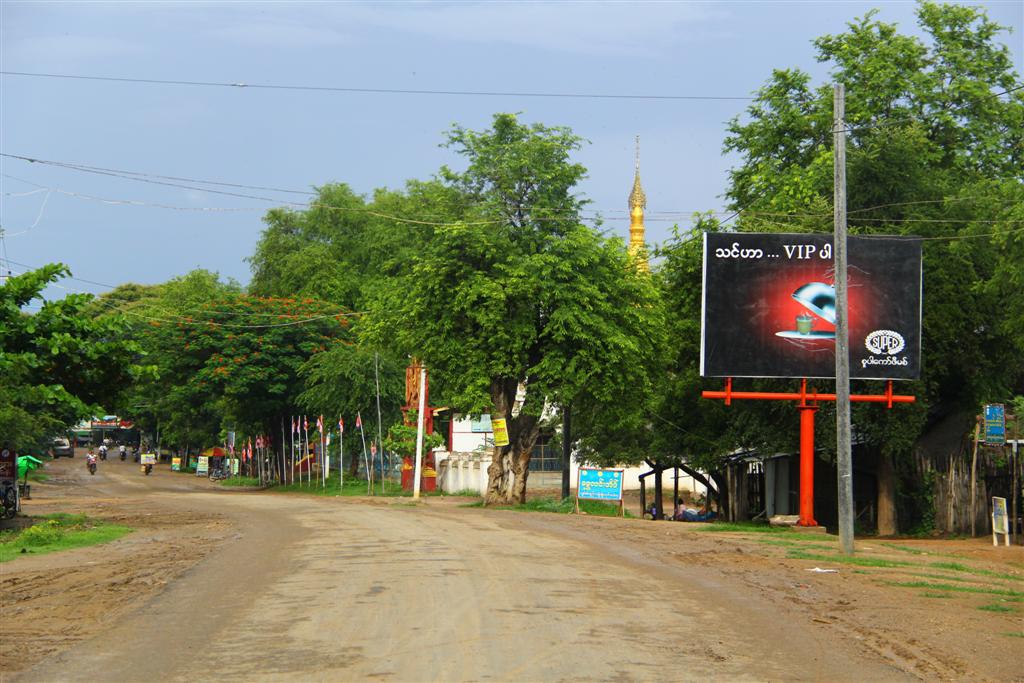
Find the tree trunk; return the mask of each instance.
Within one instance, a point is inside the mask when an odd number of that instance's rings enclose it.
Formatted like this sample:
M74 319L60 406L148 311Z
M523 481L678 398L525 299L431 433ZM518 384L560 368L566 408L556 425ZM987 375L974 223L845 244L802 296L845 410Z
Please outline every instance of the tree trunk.
M880 454L877 472L877 501L878 505L877 518L877 531L879 536L892 536L898 533L896 509L896 475L890 457L884 454Z
M534 444L539 434L539 417L521 412L513 417L513 410L519 383L516 379L506 378L492 382L491 391L494 417L505 418L509 436L509 446L494 447L492 464L488 467L488 486L484 505L499 504L521 504L526 502L526 486L529 472L528 468Z

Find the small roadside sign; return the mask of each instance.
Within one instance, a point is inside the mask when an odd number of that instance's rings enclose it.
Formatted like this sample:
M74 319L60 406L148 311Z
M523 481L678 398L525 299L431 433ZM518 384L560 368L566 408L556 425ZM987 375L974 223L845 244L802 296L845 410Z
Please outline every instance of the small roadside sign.
M993 545L998 547L998 535L1003 535L1005 539L1005 545L1010 546L1010 534L1007 511L1006 499L1001 497L993 497L993 502L992 523Z
M1005 410L1003 404L989 404L984 407L984 443L991 445L1001 445L1005 444L1006 431L1005 422Z
M145 465L156 465L156 453L144 453L140 455L140 464Z
M494 445L500 447L509 445L510 442L505 419L493 419L492 417L491 423L493 431L494 441Z
M578 471L575 511L579 514L579 499L610 501L618 501L620 516L624 516L624 512L622 499L624 470L618 469L586 468L581 467Z
M209 456L199 456L198 458L196 470L196 476L208 476L209 470Z

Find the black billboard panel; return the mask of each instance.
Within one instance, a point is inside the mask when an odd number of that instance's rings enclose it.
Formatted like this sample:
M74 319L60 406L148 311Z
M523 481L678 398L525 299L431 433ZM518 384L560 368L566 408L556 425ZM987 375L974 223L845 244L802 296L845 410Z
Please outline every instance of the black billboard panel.
M824 234L705 233L704 238L701 367L702 377L835 377L835 309L833 236ZM848 236L848 317L851 378L860 379L917 379L920 373L921 310L921 242L913 238Z

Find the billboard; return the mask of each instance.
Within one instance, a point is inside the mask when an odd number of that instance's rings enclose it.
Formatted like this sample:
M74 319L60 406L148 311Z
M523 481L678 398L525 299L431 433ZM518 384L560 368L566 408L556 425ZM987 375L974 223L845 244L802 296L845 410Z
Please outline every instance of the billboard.
M833 236L825 234L704 233L704 249L701 348L701 375L708 377L766 377L835 378L835 312ZM848 318L851 378L858 379L917 379L920 373L921 308L921 242L913 237L848 237Z

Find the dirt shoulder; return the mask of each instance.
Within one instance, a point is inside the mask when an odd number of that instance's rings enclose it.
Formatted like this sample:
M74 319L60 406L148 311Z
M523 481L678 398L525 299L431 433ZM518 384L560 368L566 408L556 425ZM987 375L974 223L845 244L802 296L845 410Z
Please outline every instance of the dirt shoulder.
M0 680L54 654L101 632L140 606L196 564L232 532L233 523L221 514L170 506L151 494L155 491L207 490L206 482L178 480L140 489L132 486L129 477L138 476L138 465L108 461L100 464L100 475L89 477L82 458L52 462L48 467L49 481L32 484L33 500L23 502L23 511L30 516L62 512L82 514L132 528L134 532L112 543L37 556L28 555L0 565L0 605L4 620L4 645L0 650Z

